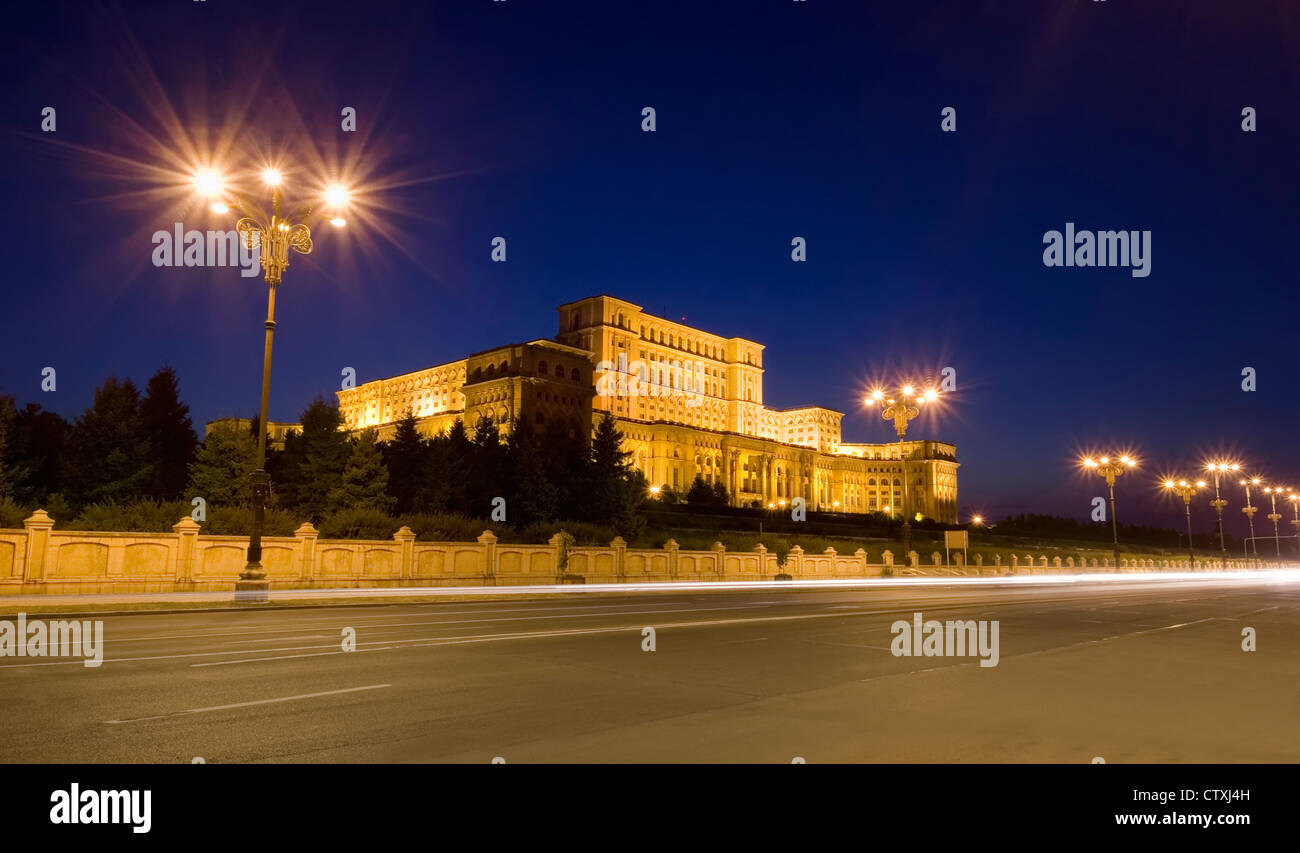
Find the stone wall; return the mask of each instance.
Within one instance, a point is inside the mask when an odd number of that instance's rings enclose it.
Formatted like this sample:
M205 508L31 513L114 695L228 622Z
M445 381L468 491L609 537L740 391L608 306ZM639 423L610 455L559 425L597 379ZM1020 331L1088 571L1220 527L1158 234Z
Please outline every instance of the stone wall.
M996 556L991 565L978 558L968 566L943 566L936 552L926 562L914 551L904 565L895 566L892 552L882 551L874 562L864 549L843 556L830 547L823 553L806 553L798 546L792 547L784 566L760 544L755 551L729 552L718 542L708 550L683 550L671 539L661 549L632 549L619 537L607 547L568 547L558 533L547 545L502 544L487 530L474 542L421 542L404 526L389 540L321 540L315 527L305 523L290 537L263 537L263 565L273 588L286 589L702 581L768 581L780 576L795 579L843 579L917 573L975 575L1073 573L1085 571L1140 571L1218 569L1217 561L1189 566L1187 560L1122 559L1118 569L1105 561L1076 566L1073 561L1023 555ZM230 591L245 562L248 537L205 535L189 516L178 521L171 534L70 531L53 530L54 521L41 509L24 521L24 530L0 530L0 595L206 591ZM1245 568L1243 561L1228 561L1228 568Z

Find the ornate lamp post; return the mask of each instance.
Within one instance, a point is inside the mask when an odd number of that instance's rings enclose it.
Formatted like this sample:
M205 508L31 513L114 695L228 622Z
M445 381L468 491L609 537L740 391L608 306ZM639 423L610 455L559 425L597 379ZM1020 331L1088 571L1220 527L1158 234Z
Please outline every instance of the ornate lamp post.
M1293 492L1288 494L1288 498L1292 503L1295 518L1290 522L1296 530L1297 546L1298 553L1300 553L1300 494Z
M1198 490L1207 486L1206 481L1198 481L1191 483L1184 479L1176 481L1169 479L1164 482L1164 487L1167 491L1180 496L1184 500L1186 517L1189 553L1189 567L1194 566L1195 560L1193 545L1190 510L1191 500Z
M940 394L934 390L927 390L919 394L911 384L902 385L895 397L887 397L883 390L875 390L864 401L866 406L882 405L881 417L887 421L892 421L898 437L899 454L903 485L900 511L903 518L902 530L904 557L910 561L911 541L910 507L908 493L908 475L904 446L904 439L909 421L919 416L921 408L924 404L936 402Z
M1250 543L1254 558L1257 562L1258 558L1257 545L1255 538L1255 530L1253 524L1253 516L1258 509L1252 505L1251 500L1250 488L1252 485L1259 486L1262 482L1261 477L1255 477L1248 480L1244 479L1239 482L1245 488L1246 504L1242 509L1242 512L1247 515L1248 519L1250 535Z
M228 191L221 176L209 170L195 175L195 186L201 194L212 199L211 210L218 215L228 214L233 206L245 215L236 222L236 229L249 249L260 248L260 262L268 288L268 297L259 416L256 469L252 475L254 514L245 567L236 583L235 601L264 602L269 599L269 583L261 563L265 507L270 489L270 479L265 469L269 394L276 289L289 265L289 249L305 255L313 249L309 222L314 208L306 206L286 215L283 210L282 175L277 169L267 168L261 172L263 183L270 189L272 206L270 216L263 218L263 211L244 195ZM324 193L325 207L333 212L331 224L339 228L347 223L337 213L347 204L348 194L342 186L330 186Z
M1278 495L1283 492L1284 487L1265 487L1264 491L1270 498L1272 510L1267 518L1271 520L1274 528L1276 556L1280 559L1280 539L1278 529L1278 521L1283 517L1276 510L1276 499Z
M1081 463L1085 469L1094 471L1103 477L1108 484L1113 536L1113 551L1115 566L1118 570L1120 560L1119 551L1114 487L1116 478L1120 476L1127 470L1136 467L1137 463L1135 459L1126 455L1117 456L1085 457Z
M1222 517L1222 512L1227 503L1220 495L1220 474L1225 475L1230 471L1238 471L1241 466L1235 463L1228 463L1221 461L1207 463L1206 469L1212 473L1215 490L1215 500L1210 503L1216 509L1218 535L1221 547L1221 566L1226 566L1226 555L1227 555Z

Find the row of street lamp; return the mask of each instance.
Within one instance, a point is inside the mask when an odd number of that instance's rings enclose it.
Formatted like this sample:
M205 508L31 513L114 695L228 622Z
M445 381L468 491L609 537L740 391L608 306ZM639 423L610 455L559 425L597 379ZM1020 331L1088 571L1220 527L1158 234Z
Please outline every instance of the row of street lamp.
M1292 504L1295 517L1291 522L1297 532L1297 541L1300 542L1300 493L1283 485L1264 485L1260 476L1239 479L1239 484L1244 488L1246 502L1241 511L1247 516L1250 530L1249 540L1254 557L1258 556L1253 518L1258 508L1252 504L1251 487L1261 488L1270 498L1271 512L1267 517L1273 522L1276 556L1280 558L1280 536L1278 523L1283 517L1277 510L1277 497L1284 495ZM1115 564L1119 565L1119 549L1114 487L1116 479L1126 471L1137 468L1137 460L1129 455L1106 455L1095 457L1084 457L1081 461L1082 467L1103 477L1108 484ZM1215 497L1209 504L1216 510L1216 530L1220 544L1221 560L1226 562L1227 553L1223 522L1223 509L1229 504L1222 496L1221 481L1239 475L1242 468L1241 464L1216 460L1206 464L1205 469L1211 476ZM1192 498L1200 491L1209 488L1210 482L1203 479L1168 478L1162 482L1164 490L1183 499L1187 524L1189 558L1195 559L1192 541L1191 508Z

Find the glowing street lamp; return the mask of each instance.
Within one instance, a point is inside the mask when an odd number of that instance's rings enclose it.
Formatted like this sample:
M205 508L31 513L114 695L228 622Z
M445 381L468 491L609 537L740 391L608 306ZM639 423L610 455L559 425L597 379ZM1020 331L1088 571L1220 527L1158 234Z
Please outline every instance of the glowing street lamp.
M908 482L909 478L903 444L909 421L919 416L923 404L933 403L939 399L939 392L931 389L918 393L913 384L903 384L896 396L890 397L881 389L874 390L863 402L867 407L880 405L882 419L892 421L898 437L900 463L903 475L902 504L900 508L903 519L902 530L904 556L910 559L911 547L911 527L909 515Z
M1127 455L1112 456L1107 455L1098 457L1086 457L1081 460L1081 465L1087 470L1093 471L1101 476L1106 480L1109 490L1109 499L1112 523L1113 541L1113 550L1115 566L1118 570L1120 560L1119 551L1114 487L1116 478L1122 475L1124 471L1137 467L1137 460Z
M1275 547L1276 555L1280 560L1280 539L1278 529L1278 522L1282 516L1276 511L1276 499L1278 495L1284 491L1284 487L1265 487L1264 492L1269 495L1271 503L1272 510L1267 517L1272 521L1275 535Z
M309 222L313 212L313 207L300 208L287 216L283 211L283 176L277 168L267 167L261 173L263 183L271 190L271 216L264 218L258 206L241 194L230 191L224 178L214 169L203 169L194 175L194 186L200 196L210 200L211 211L222 216L234 208L244 214L235 225L248 249L260 248L260 261L268 288L268 304L265 331L256 468L253 474L254 511L246 564L235 586L235 601L266 602L269 598L269 583L261 563L265 508L270 489L270 479L265 469L270 373L274 326L275 292L289 263L289 250L308 255L313 247ZM325 194L324 207L336 216L347 200L346 190L339 196L340 188L331 187Z
M1180 496L1184 500L1187 525L1189 556L1189 567L1195 563L1192 527L1190 512L1191 500L1198 490L1206 487L1207 483L1203 480L1192 483L1184 479L1176 480L1168 479L1163 483L1166 491Z
M1220 475L1227 476L1228 472L1235 472L1240 470L1241 466L1236 463L1230 463L1220 460L1207 463L1206 469L1212 473L1215 490L1215 500L1210 503L1216 509L1218 535L1220 540L1221 550L1221 564L1226 566L1226 558L1227 554L1222 517L1222 510L1228 503L1222 499L1220 493Z
M1255 537L1255 530L1253 524L1253 517L1258 509L1252 505L1250 491L1251 485L1259 487L1262 483L1261 477L1252 477L1254 478L1240 480L1240 484L1245 488L1246 504L1241 511L1247 515L1250 534L1250 543L1252 552L1255 559L1258 560L1257 543Z

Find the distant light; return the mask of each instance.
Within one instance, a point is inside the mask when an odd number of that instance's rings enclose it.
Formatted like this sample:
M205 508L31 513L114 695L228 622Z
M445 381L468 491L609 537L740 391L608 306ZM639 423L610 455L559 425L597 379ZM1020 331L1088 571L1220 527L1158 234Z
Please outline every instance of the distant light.
M222 190L223 182L221 177L215 170L209 169L199 170L194 177L195 186L199 193L206 196L213 196L219 194Z
M282 177L280 172L273 168L267 168L262 171L261 175L263 182L270 186L277 186L281 183Z
M345 206L349 200L349 192L345 187L336 184L327 188L325 192L325 200L330 207L337 208Z
M656 494L656 495L660 493L660 486L652 486L648 489L652 494Z
M1202 480L1198 480L1197 482L1196 480L1196 486L1200 488L1202 488L1206 487L1207 483L1206 482Z
M983 519L982 516L976 515L972 517L972 523L978 525L983 523Z

